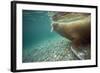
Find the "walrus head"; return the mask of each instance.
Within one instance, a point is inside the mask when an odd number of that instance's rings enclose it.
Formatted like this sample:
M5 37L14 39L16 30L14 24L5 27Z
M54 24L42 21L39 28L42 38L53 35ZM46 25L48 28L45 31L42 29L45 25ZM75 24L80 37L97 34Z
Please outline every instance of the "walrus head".
M52 22L53 20L51 27L52 25L52 30L56 32L62 36L72 41L72 42L74 46L78 45L78 46L86 44L85 45L88 43L90 43L91 28L90 23L91 17L90 13L82 13L68 12L59 12L57 13L56 11L56 14L52 16Z

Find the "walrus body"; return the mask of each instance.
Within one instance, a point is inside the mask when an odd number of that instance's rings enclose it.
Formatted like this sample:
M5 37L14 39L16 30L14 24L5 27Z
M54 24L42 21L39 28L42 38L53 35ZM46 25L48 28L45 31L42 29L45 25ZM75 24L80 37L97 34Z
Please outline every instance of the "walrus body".
M84 13L59 13L55 14L52 18L53 20L52 28L53 26L53 30L60 34L62 36L72 41L72 47L77 48L89 46L91 41L90 42L91 38L91 15L87 13L88 14Z

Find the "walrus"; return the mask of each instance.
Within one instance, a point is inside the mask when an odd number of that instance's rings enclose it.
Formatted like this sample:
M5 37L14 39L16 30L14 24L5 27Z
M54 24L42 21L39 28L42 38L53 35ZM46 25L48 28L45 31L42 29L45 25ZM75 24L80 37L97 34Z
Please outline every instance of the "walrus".
M52 30L53 30L62 36L72 41L72 47L74 48L78 48L90 46L91 40L91 14L89 13L84 13L70 12L59 12L57 13L56 11L56 14L52 16L52 22L53 20L52 25Z

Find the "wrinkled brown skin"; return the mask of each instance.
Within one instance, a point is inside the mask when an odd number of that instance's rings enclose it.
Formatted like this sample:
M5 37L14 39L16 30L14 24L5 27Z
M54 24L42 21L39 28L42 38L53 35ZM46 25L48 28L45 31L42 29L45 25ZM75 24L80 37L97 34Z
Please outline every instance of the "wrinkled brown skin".
M90 46L91 40L91 19L90 15L86 15L86 18L79 20L74 21L63 24L59 23L53 23L53 27L54 31L55 31L61 35L62 36L72 41L72 47L75 48L85 47Z

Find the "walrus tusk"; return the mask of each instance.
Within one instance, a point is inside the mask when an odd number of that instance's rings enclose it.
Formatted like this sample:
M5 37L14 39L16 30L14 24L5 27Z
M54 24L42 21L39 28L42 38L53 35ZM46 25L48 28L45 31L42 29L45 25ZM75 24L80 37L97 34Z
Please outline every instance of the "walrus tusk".
M78 53L76 52L72 46L71 45L71 49L74 54L81 60L84 60L85 53L80 52ZM81 56L82 56L82 57L81 58Z
M56 22L52 22L51 25L51 32L55 31L54 30L53 24Z
M53 25L53 21L51 24L51 32L55 31L54 30Z

